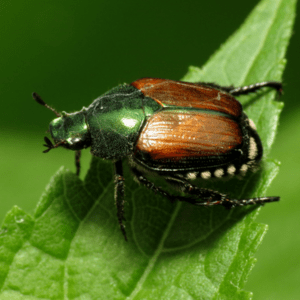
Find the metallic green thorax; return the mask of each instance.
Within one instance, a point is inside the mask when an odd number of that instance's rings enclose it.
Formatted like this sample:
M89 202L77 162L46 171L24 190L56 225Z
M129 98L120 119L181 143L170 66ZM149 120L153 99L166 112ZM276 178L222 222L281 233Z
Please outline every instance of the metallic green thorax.
M161 108L153 99L145 97L141 91L130 85L124 84L116 87L94 101L86 110L86 120L89 127L91 138L91 153L96 156L109 159L114 158L119 158L128 155L133 151L134 145L138 138L141 128L148 117Z
M50 124L50 132L55 143L62 143L63 147L74 150L79 150L91 146L91 153L96 156L108 159L121 158L133 152L134 145L138 138L141 128L148 117L161 108L153 99L145 97L142 92L130 85L125 84L118 86L96 99L88 108L84 108L79 112L68 114L63 112L62 117L53 120Z

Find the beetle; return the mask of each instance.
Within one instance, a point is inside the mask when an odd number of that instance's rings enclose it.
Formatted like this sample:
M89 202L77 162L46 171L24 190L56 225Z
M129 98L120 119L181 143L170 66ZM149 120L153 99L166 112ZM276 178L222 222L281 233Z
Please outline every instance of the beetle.
M254 124L243 111L242 105L234 96L251 93L266 87L272 88L281 94L282 84L273 80L240 87L226 86L203 82L193 83L155 78L142 78L131 83L119 85L93 101L90 106L74 113L59 113L45 103L37 93L33 93L33 98L40 104L53 111L57 117L48 125L54 144L45 136L45 153L55 148L62 147L76 151L75 156L77 175L80 171L80 150L90 147L92 155L114 161L115 200L120 228L126 241L127 239L124 222L124 197L125 183L123 174L122 159L127 156L131 170L138 182L155 192L159 193L171 200L183 201L200 206L208 206L221 205L228 209L233 207L279 201L280 197L260 197L248 199L234 199L224 194L192 184L191 180L199 177L204 179L219 178L229 175L244 174L247 170L256 168L263 155L262 144ZM175 196L155 185L146 177L150 172L162 177L173 186L177 187L186 196Z

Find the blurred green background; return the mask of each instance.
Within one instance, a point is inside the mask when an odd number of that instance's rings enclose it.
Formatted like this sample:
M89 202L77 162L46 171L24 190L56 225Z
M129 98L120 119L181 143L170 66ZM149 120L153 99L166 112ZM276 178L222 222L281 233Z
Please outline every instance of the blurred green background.
M60 1L16 1L0 0L1 69L0 78L1 114L0 181L1 196L0 207L0 221L14 204L31 213L50 178L62 164L74 171L74 155L61 148L46 155L42 153L43 137L54 114L34 102L30 96L33 91L38 92L44 100L59 111L75 111L89 105L93 99L120 83L133 81L142 77L155 77L179 79L186 73L189 65L201 66L240 25L258 2L253 0L243 1L238 0L184 1L90 1L86 2L70 0ZM267 195L281 195L281 203L266 206L261 212L257 221L269 224L269 230L256 256L258 261L245 288L254 292L254 299L299 299L300 291L300 229L299 222L300 204L298 200L300 155L298 150L300 133L299 74L300 67L299 52L299 37L300 25L297 21L287 56L288 62L284 76L285 92L281 99L285 104L278 135L270 156L283 162L279 173ZM82 179L86 173L91 156L88 151L84 151Z

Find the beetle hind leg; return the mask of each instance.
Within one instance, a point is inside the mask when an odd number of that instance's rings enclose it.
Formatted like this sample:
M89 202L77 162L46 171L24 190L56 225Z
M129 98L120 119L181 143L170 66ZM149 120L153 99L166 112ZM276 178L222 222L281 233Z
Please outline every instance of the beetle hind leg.
M117 215L121 231L126 241L127 241L127 237L125 229L125 225L123 224L124 218L124 209L125 199L124 195L125 187L125 180L123 174L123 169L122 162L123 161L119 160L115 162L114 169L115 175L114 173L115 193L115 204L117 208Z
M229 209L240 206L244 206L261 204L262 205L269 202L275 202L280 200L280 197L263 197L244 199L232 199L228 197L225 195L220 194L220 199L214 199L200 202L195 199L193 204L199 206L210 206L221 205L227 209ZM189 203L191 203L190 200Z
M281 95L283 91L282 84L281 82L273 81L266 81L264 82L256 83L251 85L234 88L233 88L230 90L229 91L230 94L235 96L244 95L257 91L264 87L269 87L274 89Z
M144 176L143 173L142 173L135 168L131 168L132 171L137 181L142 185L143 185L154 192L154 193L158 193L170 200L172 202L174 202L179 199L175 196L170 194L166 191L159 187L158 187Z
M194 185L189 182L178 178L171 177L165 179L174 186L175 185L184 193L193 196L191 197L178 197L178 200L183 201L199 206L210 206L221 205L228 209L239 206L243 206L259 204L263 204L265 203L278 201L281 199L278 197L263 197L244 199L233 199L228 197L228 195L220 193L216 191L204 188L200 188Z
M240 206L254 205L258 204L262 204L262 205L269 202L275 202L280 200L280 197L257 197L259 198L240 199L235 199L225 198L224 201L219 204L224 206L224 207L229 209L233 207Z
M264 82L256 83L251 85L238 87L230 86L221 86L217 84L214 83L198 82L198 84L205 85L209 87L219 89L228 93L234 96L245 95L255 92L265 87L273 88L274 89L281 95L283 91L282 83L281 82L273 81L266 81Z
M167 198L173 202L177 200L199 206L211 206L220 205L228 209L239 206L243 206L259 204L263 204L268 202L272 202L279 201L280 197L264 197L244 199L231 199L226 195L213 190L204 188L200 188L194 185L187 181L178 178L172 177L165 177L166 181L170 183L173 187L175 186L182 192L190 196L182 196L172 195L167 192L159 187L157 187L142 174L142 173L135 169L131 169L140 183L150 189L156 193L159 193Z

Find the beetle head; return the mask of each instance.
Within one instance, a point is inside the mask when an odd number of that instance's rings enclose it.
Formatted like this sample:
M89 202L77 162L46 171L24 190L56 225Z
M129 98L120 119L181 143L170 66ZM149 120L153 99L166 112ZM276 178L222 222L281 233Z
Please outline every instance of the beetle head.
M91 143L90 139L90 135L88 127L85 121L85 109L79 112L70 114L64 112L60 114L54 109L44 102L41 98L37 93L33 93L32 95L35 101L44 106L52 111L56 114L57 118L52 121L49 126L49 130L53 139L55 144L53 144L46 136L44 139L46 144L43 145L48 148L42 152L47 153L52 149L56 148L60 146L73 150L78 150L89 147Z
M50 123L49 128L50 133L55 143L51 149L56 146L62 146L68 149L75 150L79 150L90 146L90 134L88 128L88 126L85 121L85 116L84 111L80 111L80 112L68 114L63 112L61 117L55 119ZM48 149L49 144L46 141Z

